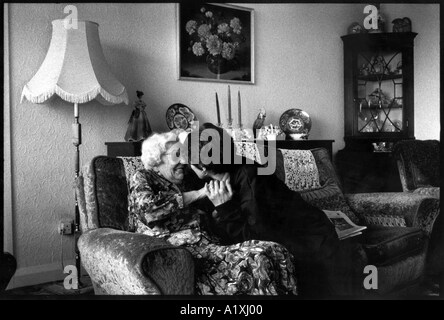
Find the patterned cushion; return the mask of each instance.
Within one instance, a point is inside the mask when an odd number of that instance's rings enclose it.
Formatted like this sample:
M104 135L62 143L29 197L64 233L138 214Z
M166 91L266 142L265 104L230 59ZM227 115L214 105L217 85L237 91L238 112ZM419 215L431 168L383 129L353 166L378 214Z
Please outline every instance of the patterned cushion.
M129 225L128 214L128 190L127 183L123 167L120 159L103 156L93 158L91 167L93 179L92 178L93 187L92 194L97 204L97 215L100 228L112 228L120 230L128 230Z

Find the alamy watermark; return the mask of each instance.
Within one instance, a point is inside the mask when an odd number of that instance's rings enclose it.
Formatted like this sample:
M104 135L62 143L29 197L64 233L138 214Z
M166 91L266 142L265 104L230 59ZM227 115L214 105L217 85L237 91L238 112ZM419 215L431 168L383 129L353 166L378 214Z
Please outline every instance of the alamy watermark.
M220 164L233 165L245 164L250 165L256 162L244 154L240 153L236 146L237 142L233 141L231 136L226 132L221 133L221 131L211 128L207 128L203 130L194 130L189 132L185 141L177 141L174 146L181 152L171 153L171 160L175 163L185 160L189 164L201 164L206 165L213 164L217 165ZM276 169L276 140L269 140L266 147L264 141L255 141L256 156L260 159L256 159L262 165L257 167L257 175L272 175ZM248 141L240 141L240 144L248 143ZM195 124L198 126L199 124L196 120ZM233 143L235 149L232 151ZM200 142L204 142L201 147ZM179 135L184 133L177 133ZM234 151L236 155L232 154Z

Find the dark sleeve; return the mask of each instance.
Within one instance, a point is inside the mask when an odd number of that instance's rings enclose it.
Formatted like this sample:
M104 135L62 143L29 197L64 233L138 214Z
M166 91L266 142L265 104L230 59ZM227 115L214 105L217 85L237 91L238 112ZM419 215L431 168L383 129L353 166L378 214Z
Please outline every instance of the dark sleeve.
M233 199L221 205L215 207L215 212L213 212L212 227L214 232L221 238L223 242L230 243L236 243L257 238L253 227L256 221L256 217L258 210L256 200L254 196L254 192L255 184L251 182L246 171L244 170L238 173L232 186L234 187L235 193Z

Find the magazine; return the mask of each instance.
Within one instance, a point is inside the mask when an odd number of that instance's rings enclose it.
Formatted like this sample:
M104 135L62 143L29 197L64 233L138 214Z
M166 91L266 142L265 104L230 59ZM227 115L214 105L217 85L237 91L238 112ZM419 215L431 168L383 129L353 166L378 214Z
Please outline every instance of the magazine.
M362 231L368 227L364 226L359 226L355 224L341 211L337 211L323 210L326 214L335 227L337 233L340 240L342 240L362 234Z

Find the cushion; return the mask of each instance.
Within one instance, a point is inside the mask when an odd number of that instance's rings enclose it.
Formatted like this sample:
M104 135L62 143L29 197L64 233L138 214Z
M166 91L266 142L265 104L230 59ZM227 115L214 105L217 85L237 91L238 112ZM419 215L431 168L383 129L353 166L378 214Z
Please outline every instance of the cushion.
M96 178L92 180L95 190L92 194L97 203L97 216L100 228L106 227L121 230L128 230L129 226L128 213L128 187L123 167L120 159L103 156L98 156L93 159L90 170L93 171L92 176Z
M406 258L421 253L425 248L427 242L426 239L426 234L419 228L414 228L375 226L370 226L364 233L361 241L363 247L367 254L369 264L380 266L389 265Z

